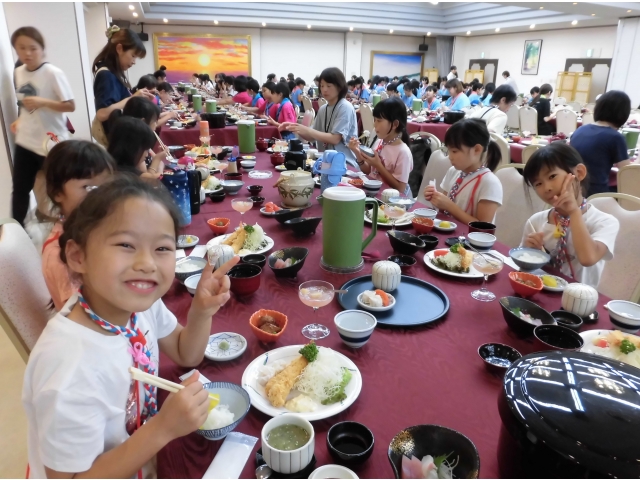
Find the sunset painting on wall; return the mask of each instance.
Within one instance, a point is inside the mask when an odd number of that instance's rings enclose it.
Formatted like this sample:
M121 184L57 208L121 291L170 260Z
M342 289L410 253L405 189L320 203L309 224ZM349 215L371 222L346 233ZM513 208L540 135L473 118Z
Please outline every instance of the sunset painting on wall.
M221 72L230 75L250 75L251 52L249 36L236 36L210 35L154 34L155 67L157 70L161 64L167 68L167 81L174 83L181 81L189 81L193 73L208 73L213 81L214 74Z

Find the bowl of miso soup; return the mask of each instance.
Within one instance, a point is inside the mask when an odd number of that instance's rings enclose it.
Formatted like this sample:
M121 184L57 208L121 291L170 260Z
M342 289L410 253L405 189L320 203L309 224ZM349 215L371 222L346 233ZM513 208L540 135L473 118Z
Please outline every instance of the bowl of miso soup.
M264 425L261 435L263 457L268 466L276 472L283 474L293 474L304 470L313 459L315 444L315 436L313 427L309 421L296 414L284 414L270 420Z

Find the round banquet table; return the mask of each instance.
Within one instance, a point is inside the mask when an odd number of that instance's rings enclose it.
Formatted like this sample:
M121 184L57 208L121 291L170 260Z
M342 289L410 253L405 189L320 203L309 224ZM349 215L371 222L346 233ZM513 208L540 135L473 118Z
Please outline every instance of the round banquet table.
M461 280L439 274L425 267L422 250L415 255L418 261L410 274L442 289L450 299L450 310L443 320L426 326L411 328L378 327L364 348L355 350L345 346L336 331L333 318L341 309L336 299L317 313L318 321L331 329L330 336L318 342L345 355L356 364L362 375L362 390L356 402L339 415L315 423L317 467L334 462L326 447L326 431L337 422L351 420L368 425L376 438L372 457L363 465L353 469L362 478L392 478L393 473L387 458L387 448L393 436L406 427L419 424L439 424L458 430L469 437L477 447L481 458L481 478L500 477L497 456L498 440L501 422L496 405L503 378L487 371L476 350L485 342L499 342L512 345L524 355L535 351L531 339L520 339L506 326L498 301L484 303L471 299L470 292L480 287L480 281ZM366 262L362 272L348 275L331 274L321 269L319 262L322 252L322 222L313 237L297 238L275 220L261 215L256 207L241 218L248 224L259 223L275 242L275 249L297 245L311 250L297 279L277 279L267 265L262 273L260 289L252 296L238 298L234 295L213 319L212 332L232 331L243 335L248 341L247 351L239 358L228 362L213 362L206 359L197 367L211 381L227 381L239 384L245 368L256 357L274 348L306 343L300 329L314 318L311 309L300 302L297 291L300 282L315 279L327 280L337 288L351 278L371 274L373 262ZM195 432L169 443L158 455L158 478L202 478L222 443L209 441ZM289 317L288 327L277 343L268 345L258 342L249 327L249 316L261 308L279 310ZM222 203L206 202L183 232L199 236L202 245L213 238L205 220L215 217L230 217L232 225L239 225L241 216L231 208L228 196ZM175 281L162 300L184 325L192 299L183 285ZM257 153L257 164L260 169L273 171L274 177L264 180L249 179L244 172L245 185L262 184L265 200L280 204L279 194L272 186L279 175L270 164L267 154ZM235 430L259 438L262 427L271 418L252 407L248 414ZM508 281L509 266L505 266L504 270L491 278L488 288L499 297L515 295ZM365 251L386 258L393 253L383 227ZM160 376L175 381L190 369L178 367L162 354ZM532 299L548 311L560 309L561 294L541 292ZM243 470L241 478L255 478L255 452L261 445L259 439ZM601 316L597 328L612 328L604 305L608 300L600 295L597 310ZM316 189L311 206L302 217L319 216L323 213L315 198L320 192ZM453 234L434 233L440 240L439 248L449 236L468 233L466 227L459 226ZM495 245L500 252L508 254L507 246ZM247 197L249 192L244 187L238 196ZM161 402L167 397L163 392L159 392ZM365 236L371 230L365 224Z
M193 144L200 145L201 143L199 139L200 135L199 129L197 125L191 128L185 128L181 130L173 130L168 126L164 125L161 129L159 136L163 143L168 146ZM210 129L211 140L210 145L232 146L238 145L238 128L234 124L221 129ZM256 138L282 138L277 128L271 125L261 126L256 125Z
M435 135L440 141L444 141L446 131L452 126L443 122L433 123L418 123L411 121L407 121L407 131L409 135L418 132L427 132Z

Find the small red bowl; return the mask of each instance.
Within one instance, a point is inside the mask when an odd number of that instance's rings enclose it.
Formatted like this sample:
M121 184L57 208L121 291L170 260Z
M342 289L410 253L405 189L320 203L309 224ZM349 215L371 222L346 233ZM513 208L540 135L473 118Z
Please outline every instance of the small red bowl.
M242 180L242 173L238 172L239 173L225 173L224 176L225 180Z
M256 148L261 152L263 152L267 150L268 146L268 141L265 139L261 139L263 138L256 140Z
M518 136L513 136L512 139L514 143L520 143L520 142L522 139L522 137Z
M216 235L221 235L226 233L229 227L230 223L230 219L221 217L219 218L213 218L206 221L211 231ZM221 221L224 225L218 225Z
M509 272L509 281L515 293L525 298L531 297L542 290L543 286L542 280L537 276L529 273L521 272L514 272ZM530 281L536 285L536 287L532 287L519 282L515 279L520 279Z
M280 152L270 155L270 158L272 165L276 166L280 165L284 163L284 157Z
M252 331L261 342L266 343L272 343L278 340L279 337L283 334L286 329L288 322L287 316L280 312L262 309L253 314L250 319L250 327ZM277 325L282 329L279 333L273 334L263 331L257 326L260 318L265 315L269 315L274 318Z
M434 221L432 219L419 217L414 217L412 220L412 224L414 228L419 235L426 234L430 233L432 230L434 225Z
M257 264L247 264L243 263L236 265L229 270L228 275L230 282L230 291L237 296L244 296L253 294L259 289L262 270Z

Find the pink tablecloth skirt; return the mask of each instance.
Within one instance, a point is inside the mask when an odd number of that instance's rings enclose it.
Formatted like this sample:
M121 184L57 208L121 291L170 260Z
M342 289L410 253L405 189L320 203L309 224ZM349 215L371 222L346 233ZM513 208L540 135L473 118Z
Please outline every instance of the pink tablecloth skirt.
M435 135L440 141L444 141L444 139L446 132L450 127L450 124L446 124L442 122L438 123L423 123L407 122L407 131L409 135L418 132L428 132Z
M197 126L193 128L186 128L182 130L172 130L167 126L161 128L160 136L161 140L166 146L193 144L200 145L199 134L199 130ZM229 146L233 146L238 144L238 128L235 126L228 126L222 129L210 129L211 140L210 145ZM281 138L277 128L269 125L267 126L256 126L256 138L273 138L271 137Z

